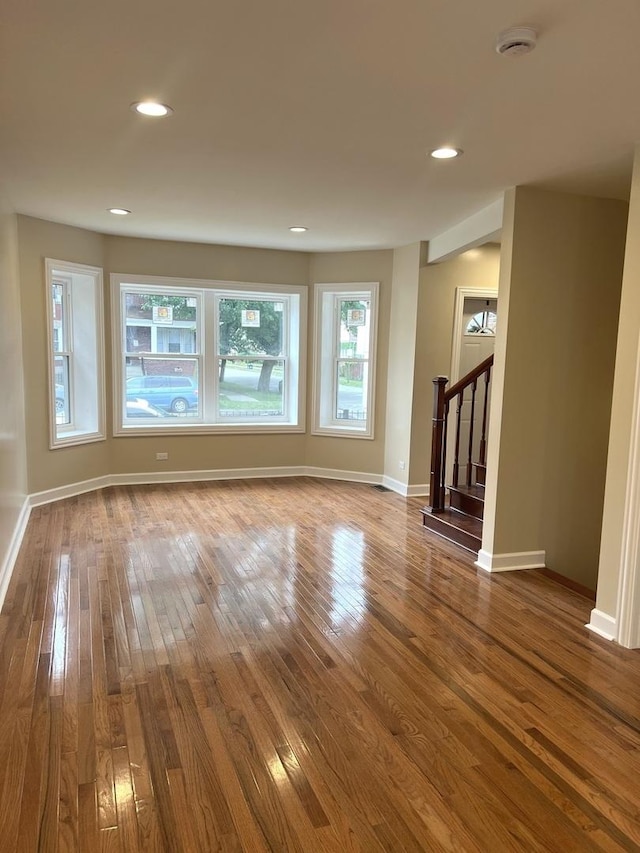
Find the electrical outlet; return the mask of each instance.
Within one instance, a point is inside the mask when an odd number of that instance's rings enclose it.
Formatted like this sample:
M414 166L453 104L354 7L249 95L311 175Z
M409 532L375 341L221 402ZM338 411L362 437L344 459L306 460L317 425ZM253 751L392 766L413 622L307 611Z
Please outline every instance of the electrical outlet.
M164 461L168 460L168 453L166 452L157 452L156 455L156 460L159 461Z
M404 471L406 466L405 465L405 461L401 461L403 460L399 461L399 469Z

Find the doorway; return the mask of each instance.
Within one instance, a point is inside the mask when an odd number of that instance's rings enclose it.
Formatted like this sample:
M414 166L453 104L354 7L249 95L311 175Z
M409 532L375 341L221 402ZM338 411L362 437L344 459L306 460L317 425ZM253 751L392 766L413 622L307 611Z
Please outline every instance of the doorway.
M497 318L497 291L465 288L457 288L454 318L451 376L450 386L466 375L494 352L495 335ZM472 459L478 462L484 405L485 386L482 380L477 386L474 411ZM460 448L467 448L471 429L471 388L465 391L464 402L461 411L460 434ZM456 409L454 405L450 411L448 434L450 438L447 453L448 464L447 469L448 483L452 480L453 438L455 434ZM459 483L466 483L467 471L466 459L460 458Z

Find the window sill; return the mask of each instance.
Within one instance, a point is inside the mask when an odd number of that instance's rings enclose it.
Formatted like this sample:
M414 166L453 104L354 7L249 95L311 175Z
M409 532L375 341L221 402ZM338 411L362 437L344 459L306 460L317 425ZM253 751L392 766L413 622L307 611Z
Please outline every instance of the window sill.
M145 436L169 435L174 436L210 435L219 434L280 434L305 433L305 425L293 424L214 424L186 425L182 427L177 427L172 424L164 425L150 425L118 426L114 428L114 438Z
M71 430L57 437L50 443L50 449L52 450L84 444L97 442L106 440L106 436L104 433L93 432L89 433L77 430L77 431Z
M374 437L373 433L360 428L343 426L332 426L328 427L316 427L310 432L314 435L331 437L348 438L365 439L372 440Z

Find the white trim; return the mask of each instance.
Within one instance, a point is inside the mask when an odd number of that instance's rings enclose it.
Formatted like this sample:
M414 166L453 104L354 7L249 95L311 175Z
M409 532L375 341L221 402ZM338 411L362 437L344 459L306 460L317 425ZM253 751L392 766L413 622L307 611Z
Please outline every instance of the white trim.
M29 498L25 498L23 502L3 561L0 567L0 608L2 607L9 585L30 515L31 508Z
M375 425L374 420L375 412L378 312L380 282L346 282L342 283L314 283L314 319L312 381L312 413L311 434L345 438L374 439ZM356 299L370 299L369 358L362 361L367 363L367 418L363 428L352 421L345 424L324 415L323 408L334 408L326 406L326 399L329 395L325 383L328 368L326 362L331 362L331 398L334 399L334 360L336 356L336 336L340 322L333 312L329 317L324 310L324 295L332 296L331 303L334 310L338 300L352 297Z
M595 608L591 611L590 618L590 622L585 625L586 628L604 639L611 641L615 640L618 634L617 619Z
M306 404L307 340L308 288L304 285L186 278L110 273L112 344L113 396L113 438L135 435L249 434L305 433ZM186 420L179 426L165 419L156 426L150 422L138 425L134 422L123 425L124 380L123 371L123 330L126 326L121 295L128 289L132 291L192 294L200 299L197 317L197 333L198 351L194 353L151 353L153 358L190 359L198 362L199 416ZM281 418L265 419L261 424L250 420L231 422L217 421L214 412L217 356L212 348L211 328L216 328L214 302L221 296L237 296L244 293L258 298L277 296L289 301L287 340L289 352L282 358L290 360L289 381L285 390L286 414Z
M182 436L197 435L230 434L238 435L243 434L266 434L305 433L305 425L271 424L254 424L238 422L234 425L216 424L189 423L185 422L185 426L178 427L162 424L155 427L147 424L142 426L122 427L120 431L114 434L114 439L143 436L162 437L166 435L178 435Z
M397 481L387 484L383 475L366 472L349 471L308 466L220 469L176 471L158 471L108 475L35 493L28 498L29 506L33 507L115 485L139 485L157 483L195 482L204 481L296 477L310 477L376 485L385 485L403 496L423 495L428 487L421 485L407 487Z
M64 447L106 440L106 393L105 370L104 300L103 268L49 258L45 258L45 284L46 294L49 416L49 449L54 450ZM95 344L95 377L94 384L96 388L95 411L91 410L89 421L93 428L78 426L79 398L86 399L92 386L88 378L76 385L74 379L78 373L75 363L83 357L78 351L78 347L75 342L69 353L71 399L67 402L73 425L69 430L56 423L55 397L55 354L53 350L53 306L51 296L51 284L57 272L61 278L70 277L67 287L66 322L72 338L76 336L76 329L87 327L87 317L90 313L95 339L85 345L87 349ZM78 308L80 285L73 276L81 276L92 279L91 305Z
M350 482L356 482L375 485L381 485L383 480L382 475L373 473L363 472L348 471L337 469L330 469L310 466L299 469L301 470L300 476L307 476L324 479L340 480Z
M276 478L304 476L304 468L300 466L283 467L270 468L222 469L163 472L161 471L111 475L111 485L136 485L156 483L171 483L242 479Z
M640 644L640 474L638 468L640 461L640 343L636 355L634 400L633 404L624 508L620 572L616 612L617 632L616 639L621 645L628 648L638 648Z
M446 231L430 239L428 246L428 263L440 262L482 244L499 239L502 231L504 200L503 196L491 204L453 226Z
M401 482L387 475L383 475L381 483L383 486L403 496L407 497L408 488L407 484Z
M453 335L451 361L451 370L450 379L451 383L457 382L459 378L461 349L461 344L463 332L464 302L466 298L493 299L498 299L498 289L483 288L479 289L464 287L457 287L455 299Z
M499 554L494 554L482 549L478 553L478 558L474 565L488 572L501 572L541 568L545 568L545 551L518 552Z
M29 497L29 503L30 507L34 507L70 497L104 488L112 484L110 475L104 476L78 482L31 494Z
M429 493L429 484L422 484L408 485L386 475L382 476L381 484L404 497L428 497Z
M428 483L408 485L406 495L408 497L423 497L428 498L430 493L430 487Z

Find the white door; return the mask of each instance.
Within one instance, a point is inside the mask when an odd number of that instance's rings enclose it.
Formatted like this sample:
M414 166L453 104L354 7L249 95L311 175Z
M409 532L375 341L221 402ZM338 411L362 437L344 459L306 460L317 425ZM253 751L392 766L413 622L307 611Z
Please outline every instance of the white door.
M459 379L464 376L494 352L495 326L497 315L497 298L488 299L465 297L463 306L462 333L459 345L460 352L459 365Z
M460 314L455 325L458 332L457 354L454 350L454 366L457 361L457 375L454 381L458 381L493 353L494 348L497 313L497 297L465 296L459 308ZM460 418L459 469L458 483L462 485L466 484L469 441L471 427L472 391L471 387L466 390ZM478 382L476 389L473 422L472 461L478 462L480 458L480 445L484 412L485 384L483 377ZM448 483L452 482L457 413L456 400L452 400L451 405L448 430ZM489 402L487 400L487 425Z

